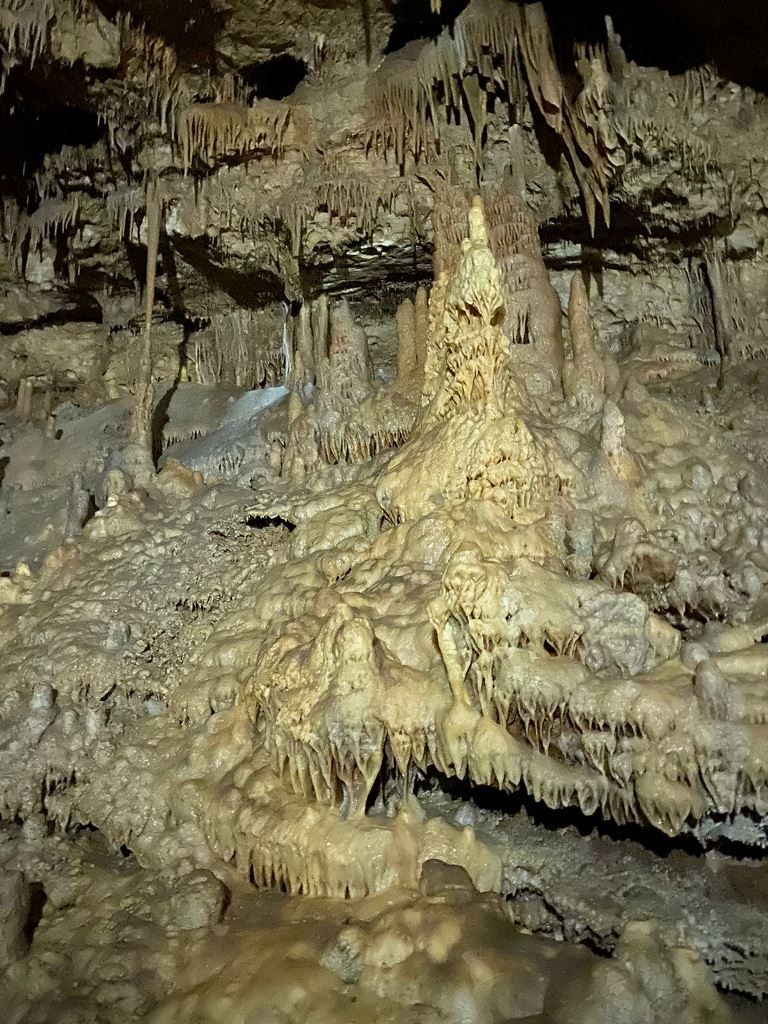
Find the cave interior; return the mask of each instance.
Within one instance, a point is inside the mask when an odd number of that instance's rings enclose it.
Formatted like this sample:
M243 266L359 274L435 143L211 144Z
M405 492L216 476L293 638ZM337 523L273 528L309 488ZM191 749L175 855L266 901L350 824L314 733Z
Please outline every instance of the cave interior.
M0 1019L6 1024L752 1024L768 1020L768 20L755 0L540 0L0 0Z

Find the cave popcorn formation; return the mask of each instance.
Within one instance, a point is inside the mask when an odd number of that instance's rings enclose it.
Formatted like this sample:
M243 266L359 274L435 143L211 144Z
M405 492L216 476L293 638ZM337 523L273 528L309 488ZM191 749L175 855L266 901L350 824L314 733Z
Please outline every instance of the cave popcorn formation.
M711 5L678 5L702 39L673 53L615 5L567 16L553 4L500 0L407 4L243 0L169 15L149 5L0 0L0 111L9 144L0 165L3 249L0 280L0 1017L15 1024L178 1024L193 1022L528 1024L746 1024L767 1019L768 937L765 920L768 795L768 472L765 461L767 107L764 69L728 56L739 38L717 28Z

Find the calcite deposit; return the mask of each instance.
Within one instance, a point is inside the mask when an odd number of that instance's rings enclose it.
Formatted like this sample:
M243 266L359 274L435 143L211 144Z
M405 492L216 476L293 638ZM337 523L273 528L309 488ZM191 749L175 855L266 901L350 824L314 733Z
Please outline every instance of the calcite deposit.
M248 0L174 5L83 0L0 0L0 573L0 1020L9 1024L279 1024L753 1024L768 1019L768 382L768 87L765 24L749 5L679 0L652 11L511 0Z

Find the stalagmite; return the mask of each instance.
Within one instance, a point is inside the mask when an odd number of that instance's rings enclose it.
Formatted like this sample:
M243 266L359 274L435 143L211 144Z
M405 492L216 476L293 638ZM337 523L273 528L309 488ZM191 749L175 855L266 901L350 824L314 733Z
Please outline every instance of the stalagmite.
M414 304L411 299L405 299L400 304L396 312L396 320L398 340L397 363L397 369L398 377L403 381L409 380L415 372L418 364L416 334L416 313Z
M417 290L415 298L415 346L416 362L419 369L423 370L426 359L427 337L429 329L429 302L427 289L422 286Z
M31 418L32 412L32 403L34 391L34 381L30 378L22 378L19 383L16 404L16 414L20 419L27 420Z
M288 418L289 426L296 422L302 414L304 407L298 387L292 387L289 393Z
M722 279L720 261L718 257L710 255L705 261L706 276L711 296L712 314L715 344L720 358L720 372L718 380L719 387L723 388L726 362L730 354L731 344L730 333L725 312L727 302Z
M601 438L601 448L607 457L613 471L619 479L632 484L639 484L642 477L639 463L636 457L625 448L625 420L617 404L611 400L605 400L602 409Z
M91 501L91 496L84 488L82 474L75 474L72 479L67 504L67 522L64 535L69 538L77 537L81 533L89 514Z
M588 413L599 412L605 400L606 384L605 367L595 348L586 287L581 272L576 272L571 279L568 309L568 318L572 352L572 357L563 374L565 397L575 405Z

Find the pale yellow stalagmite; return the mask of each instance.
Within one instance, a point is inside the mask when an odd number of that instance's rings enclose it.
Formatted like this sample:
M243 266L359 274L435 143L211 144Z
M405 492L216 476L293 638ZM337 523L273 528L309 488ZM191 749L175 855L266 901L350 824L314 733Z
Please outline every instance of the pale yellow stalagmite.
M501 274L504 297L504 332L511 346L509 355L516 379L523 381L530 392L554 400L562 398L562 376L564 361L560 299L551 282L543 257L535 220L525 201L521 183L513 181L511 188L488 190L483 200L490 246ZM433 219L435 223L435 245L436 299L440 294L442 271L453 272L459 259L466 201L460 191L443 185L438 192Z
M514 405L507 406L507 399L515 390L509 367L509 342L503 331L506 298L501 272L491 249L482 198L474 197L469 208L468 231L455 272L440 271L430 297L430 323L421 410L413 437L391 460L377 482L377 497L388 516L396 523L419 517L436 504L450 504L472 498L492 501L523 522L538 515L541 500L565 486L569 469L550 440L533 434Z

